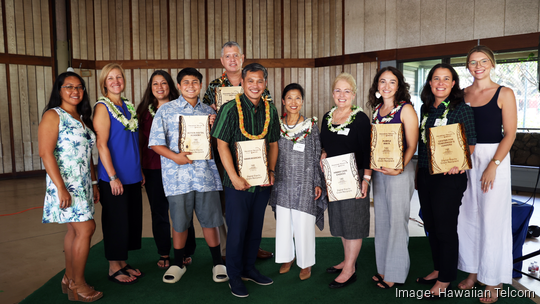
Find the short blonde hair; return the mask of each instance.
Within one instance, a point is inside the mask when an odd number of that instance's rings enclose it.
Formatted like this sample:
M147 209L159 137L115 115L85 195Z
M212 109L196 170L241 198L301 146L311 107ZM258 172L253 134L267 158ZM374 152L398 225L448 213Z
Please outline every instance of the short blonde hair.
M334 91L336 83L342 80L346 81L351 87L353 94L356 95L357 91L357 87L356 82L354 78L351 74L347 73L344 72L344 73L339 74L335 79L332 84L332 92Z
M469 61L470 57L473 53L478 52L485 54L491 62L494 69L496 65L496 62L494 54L492 50L486 46L482 45L478 45L474 47L468 52L466 59L466 65L468 70Z
M124 80L126 79L124 71L120 64L116 63L110 63L103 67L101 71L99 78L99 84L102 95L106 97L107 95L107 90L105 86L105 81L108 75L112 70L117 69L120 71ZM125 82L124 84L124 90L125 88Z

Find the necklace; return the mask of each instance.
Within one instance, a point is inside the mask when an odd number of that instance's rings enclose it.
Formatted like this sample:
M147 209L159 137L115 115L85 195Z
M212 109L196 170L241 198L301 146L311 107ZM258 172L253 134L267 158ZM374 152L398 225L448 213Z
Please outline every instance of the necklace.
M268 132L268 128L270 121L270 106L266 97L262 98L264 102L265 106L265 121L262 133L258 135L252 135L248 133L245 129L244 122L244 117L241 105L240 98L241 94L237 94L235 99L239 116L239 124L241 132L245 137L252 140L261 139L265 137Z
M427 121L428 116L428 112L427 112L423 114L423 118L421 123L420 130L421 138L424 144L428 143L427 142L426 130L425 126ZM441 103L446 107L446 108L442 115L438 118L442 120L446 118L449 111L449 106L448 106L450 102L449 100L446 100Z
M98 103L103 103L107 107L109 111L115 119L119 121L125 128L125 130L128 130L132 132L136 132L138 128L138 121L135 109L133 105L125 97L120 97L125 104L128 110L131 115L131 119L128 120L124 114L118 110L112 101L108 98L103 96L98 99Z
M380 109L384 103L379 104L375 110L374 109L373 118L373 124L383 124L391 121L395 115L407 102L405 101L401 101L398 105L393 108L391 112L380 120L379 120L378 116Z
M308 120L304 120L297 128L296 126L289 130L287 128L283 122L283 118L287 115L285 114L280 121L280 126L281 136L286 139L291 140L295 144L301 141L307 137L312 131L313 126L317 123L318 120L316 116ZM295 137L290 135L299 134L297 133L302 133Z
M327 119L327 125L329 130L334 133L342 130L354 120L358 112L363 111L361 107L356 106L352 106L351 108L352 112L350 113L348 118L346 122L336 127L332 127L332 120L333 114L337 108L335 105L330 111L328 114Z
M287 124L284 123L283 125L287 127L289 129L294 129L297 125L299 121L302 116L303 115L299 115L299 116L296 122L293 127L289 128L288 126L288 122ZM282 120L286 118L287 114L285 112L283 116L282 115Z

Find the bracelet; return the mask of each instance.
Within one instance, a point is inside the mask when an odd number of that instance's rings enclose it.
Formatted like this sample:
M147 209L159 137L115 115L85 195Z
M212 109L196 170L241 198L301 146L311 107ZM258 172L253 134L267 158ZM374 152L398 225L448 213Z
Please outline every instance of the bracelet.
M109 176L110 181L113 181L119 178L117 176L116 174L112 176Z
M363 178L364 179L369 182L371 180L371 176L369 175L364 175Z
M98 183L97 179L95 182L93 179L92 184L93 185L97 185Z
M363 178L364 182L365 180L369 187L371 184L370 180Z
M275 175L275 171L273 170L268 170L269 173L274 173Z

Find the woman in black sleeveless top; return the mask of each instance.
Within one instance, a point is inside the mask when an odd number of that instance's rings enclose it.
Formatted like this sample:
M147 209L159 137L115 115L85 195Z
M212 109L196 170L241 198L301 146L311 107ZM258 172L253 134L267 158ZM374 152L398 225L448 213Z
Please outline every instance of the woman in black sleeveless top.
M497 299L497 292L494 288L502 288L502 283L512 284L512 250L510 161L509 152L515 139L517 126L517 111L514 93L510 88L500 86L491 80L489 71L496 66L493 52L486 46L477 46L469 51L467 58L467 67L474 79L473 85L465 89L465 101L473 108L477 138L477 145L472 157L473 169L468 171L468 186L463 199L458 221L459 247L459 257L458 268L471 274L457 286L461 289L472 289L477 282L487 284L486 291L480 299L481 303L494 303Z

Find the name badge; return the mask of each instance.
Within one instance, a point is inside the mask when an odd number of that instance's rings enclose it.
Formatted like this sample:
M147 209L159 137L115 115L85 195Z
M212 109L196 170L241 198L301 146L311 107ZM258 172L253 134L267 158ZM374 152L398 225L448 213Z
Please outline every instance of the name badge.
M350 129L348 128L344 128L344 129L337 132L338 135L341 135L348 136Z
M443 126L447 125L448 118L447 120L447 118L441 119L439 118L435 120L435 127Z
M305 148L305 144L297 143L296 142L293 146L293 150L301 152L304 152Z

